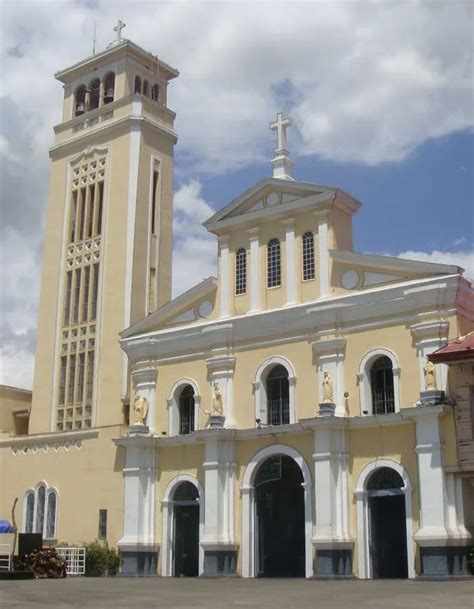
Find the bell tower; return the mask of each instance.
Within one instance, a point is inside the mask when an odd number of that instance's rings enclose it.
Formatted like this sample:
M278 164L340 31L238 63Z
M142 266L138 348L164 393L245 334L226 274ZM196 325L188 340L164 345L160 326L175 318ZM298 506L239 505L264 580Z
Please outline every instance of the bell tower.
M50 150L51 164L49 199L46 221L30 433L82 430L93 427L124 423L123 403L128 395L126 358L119 346L119 332L170 299L171 288L173 150L177 140L173 127L175 115L167 106L167 88L169 81L178 76L178 71L130 41L121 38L121 21L116 28L117 38L105 50L55 74L64 87L63 121L54 127L55 141Z

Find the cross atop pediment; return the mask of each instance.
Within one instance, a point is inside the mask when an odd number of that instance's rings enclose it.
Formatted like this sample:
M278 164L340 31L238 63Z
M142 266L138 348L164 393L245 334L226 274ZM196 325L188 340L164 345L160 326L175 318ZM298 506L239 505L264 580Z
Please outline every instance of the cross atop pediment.
M292 119L288 117L283 119L283 113L279 112L277 114L276 121L270 123L271 130L277 132L277 147L275 150L276 154L275 158L271 161L273 166L273 177L281 179L292 180L290 172L293 162L288 158L289 152L286 147L286 129L293 125Z

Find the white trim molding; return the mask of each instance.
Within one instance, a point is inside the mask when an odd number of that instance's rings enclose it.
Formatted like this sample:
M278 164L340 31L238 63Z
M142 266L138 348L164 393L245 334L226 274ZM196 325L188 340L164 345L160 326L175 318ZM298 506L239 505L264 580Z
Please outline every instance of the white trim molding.
M260 253L260 246L259 237L260 229L258 226L247 231L249 236L250 250L250 306L251 304L250 312L255 312L261 309L260 299L261 281L260 272L261 274Z
M361 417L374 414L373 411L372 392L370 378L370 371L372 366L377 359L384 356L388 357L392 363L394 398L394 403L395 413L400 412L400 369L397 357L394 352L386 348L375 348L366 353L362 359L360 364L358 378L359 384L360 406Z
M44 540L57 539L57 525L58 517L59 495L58 491L55 487L51 487L43 480L36 484L34 488L30 488L23 494L22 519L22 532L27 533L27 508L28 496L33 495L33 505L32 528L29 532L36 533L41 533ZM49 503L51 495L55 496L56 503L54 511L53 524L53 534L48 536L48 525ZM37 520L38 514L38 496L40 488L44 488L44 500L42 520L39 531Z
M231 288L230 281L230 270L229 266L230 262L229 247L229 235L223 235L219 237L219 253L218 257L219 271L219 282L220 304L220 317L225 318L230 316L230 292Z
M162 501L163 517L162 542L161 546L162 552L162 558L161 575L164 577L172 577L174 574L174 545L175 539L174 506L173 497L176 490L179 485L184 482L189 482L195 486L199 494L199 541L202 540L204 532L204 489L198 480L192 476L187 474L180 474L173 478L168 484L164 492ZM200 543L199 548L199 575L203 574L204 564L204 551Z
M318 225L318 229L317 233L318 237L318 249L319 271L320 297L326 297L330 296L329 264L329 252L328 219L328 211L316 212L316 214Z
M296 423L296 377L294 368L290 361L284 357L280 356L274 356L267 359L261 364L257 370L253 385L255 405L255 419L260 419L263 424L268 424L268 415L267 400L266 381L269 373L274 366L281 365L288 371L289 391L289 423Z
M170 391L169 396L167 399L168 411L168 436L178 436L180 427L179 400L180 395L185 386L189 385L193 388L194 394L194 431L199 430L199 418L200 412L201 396L197 382L194 379L186 377L179 380L174 384Z
M313 559L312 536L313 523L312 518L312 483L310 470L305 460L299 452L288 446L280 444L275 444L262 449L253 456L246 468L241 488L242 500L242 578L253 578L257 576L256 544L257 531L256 526L256 510L254 480L260 465L268 458L275 455L283 455L292 458L300 467L303 476L305 523L305 578L313 577Z
M296 304L297 300L296 291L296 255L295 232L295 218L288 218L281 221L281 222L285 230L285 272L284 279L286 283L286 306L290 306Z
M395 470L403 480L404 486L400 489L405 499L407 556L408 576L411 580L416 577L413 531L412 485L406 469L402 465L391 459L382 458L369 463L361 472L358 477L354 493L356 501L357 533L358 573L360 579L372 579L372 573L370 549L369 513L368 500L369 494L366 488L370 476L378 469L386 467Z

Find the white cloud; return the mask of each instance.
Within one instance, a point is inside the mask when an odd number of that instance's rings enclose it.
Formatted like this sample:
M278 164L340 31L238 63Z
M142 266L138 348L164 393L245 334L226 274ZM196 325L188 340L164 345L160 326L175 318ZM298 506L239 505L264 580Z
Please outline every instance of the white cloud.
M207 232L202 226L202 222L212 215L213 209L201 196L201 183L194 179L183 185L177 190L174 196L174 225L173 272L173 296L178 295L198 283L204 278L215 275L216 271L217 244L216 237Z
M400 258L452 265L456 265L464 269L465 269L464 276L465 278L474 280L474 251L464 250L465 251L450 252L434 250L430 252L412 251L407 251L403 252L398 255Z

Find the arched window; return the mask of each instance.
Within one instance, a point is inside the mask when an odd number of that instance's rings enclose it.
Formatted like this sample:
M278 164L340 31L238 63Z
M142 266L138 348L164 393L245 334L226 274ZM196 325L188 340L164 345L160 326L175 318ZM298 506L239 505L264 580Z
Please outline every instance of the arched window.
M272 368L267 377L266 384L268 424L275 425L287 424L290 422L289 409L289 381L287 369L282 365L277 365Z
M272 239L268 242L267 249L267 287L269 288L276 287L281 285L281 264L280 243L278 239Z
M42 482L36 486L34 491L30 490L26 492L24 497L23 518L23 531L26 533L40 533L46 539L52 539L56 538L56 529L58 502L58 496L57 491L53 488L49 489L46 483Z
M100 80L97 78L91 81L89 85L89 96L90 94L89 103L89 110L93 110L99 107L100 99Z
M148 96L149 92L149 85L148 80L144 80L143 83L143 94L144 96Z
M197 501L199 498L199 494L198 490L195 485L188 481L184 481L177 486L173 496L173 502L184 501Z
M53 490L49 491L47 499L46 522L46 529L44 537L47 539L54 539L56 530L56 513L57 497L56 492Z
M302 261L303 273L303 280L310 280L315 278L314 250L314 236L312 232L306 232L303 236L303 257Z
M241 248L236 252L235 269L235 291L236 295L242 294L246 293L247 285L247 279L246 256L246 252L245 248Z
M110 103L114 101L115 85L115 74L112 72L105 77L104 82L104 104Z
M75 116L79 116L85 113L85 105L86 89L85 85L81 85L76 89L75 98Z
M393 367L392 362L388 356L381 356L375 360L370 369L370 381L372 397L372 410L373 414L386 414L395 412L394 380L393 379Z
M179 398L179 435L185 435L194 432L194 413L195 409L194 394L194 388L190 385L186 385L182 391Z
M159 99L159 88L158 84L154 84L151 90L151 99L154 101L158 101Z
M134 85L134 93L137 94L141 94L142 88L142 83L141 78L138 74L135 78Z
M400 489L404 486L404 482L400 474L390 467L381 467L374 471L369 478L366 487L366 491L374 491L394 489Z
M25 518L24 527L24 533L33 533L34 513L34 508L35 500L33 491L29 491L26 496Z
M42 485L37 489L36 506L36 514L35 533L43 533L44 521L45 508L46 494L46 489L44 485Z

